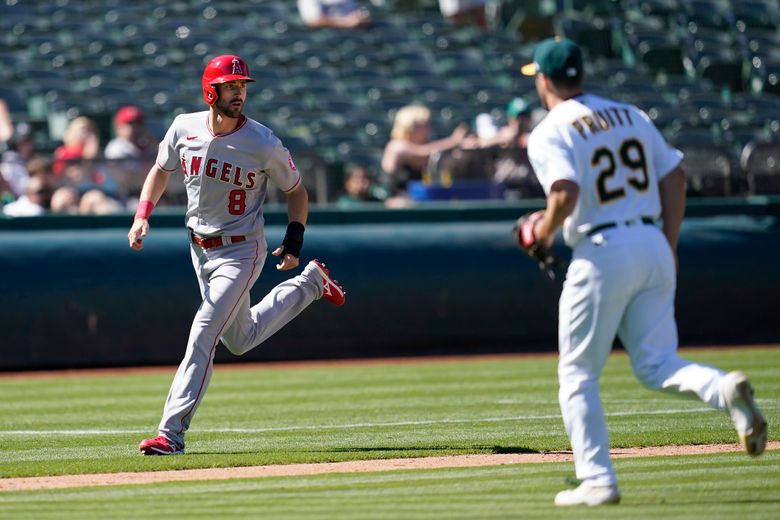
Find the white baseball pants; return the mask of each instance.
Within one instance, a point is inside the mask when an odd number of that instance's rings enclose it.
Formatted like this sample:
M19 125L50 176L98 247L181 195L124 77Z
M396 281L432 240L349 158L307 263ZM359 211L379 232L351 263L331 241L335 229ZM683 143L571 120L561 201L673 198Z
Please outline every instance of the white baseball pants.
M676 272L673 254L662 232L655 225L617 226L585 238L575 247L559 303L559 400L564 423L573 449L577 478L601 485L616 485L616 477L609 455L609 436L600 398L599 379L617 334L628 352L635 377L648 388L690 394L718 409L725 409L725 404L719 388L723 371L683 360L677 354L678 339L674 311Z

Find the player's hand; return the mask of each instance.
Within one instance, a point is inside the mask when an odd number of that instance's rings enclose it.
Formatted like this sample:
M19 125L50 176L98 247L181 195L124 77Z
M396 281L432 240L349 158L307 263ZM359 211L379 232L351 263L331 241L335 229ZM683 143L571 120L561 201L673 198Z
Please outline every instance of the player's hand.
M291 254L283 254L284 248L280 246L272 252L272 255L280 257L280 262L276 265L276 269L281 271L293 269L299 266L299 258Z
M138 250L139 251L143 249L143 239L148 235L149 229L148 219L138 218L134 220L128 235L129 246L134 250Z

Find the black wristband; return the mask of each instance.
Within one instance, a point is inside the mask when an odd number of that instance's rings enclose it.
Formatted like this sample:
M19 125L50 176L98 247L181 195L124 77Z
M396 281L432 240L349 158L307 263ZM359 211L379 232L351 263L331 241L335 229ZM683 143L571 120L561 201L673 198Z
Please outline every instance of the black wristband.
M300 257L300 253L303 243L303 238L305 229L304 225L297 221L293 221L288 224L285 236L282 242L283 250L283 254L290 254L298 258Z

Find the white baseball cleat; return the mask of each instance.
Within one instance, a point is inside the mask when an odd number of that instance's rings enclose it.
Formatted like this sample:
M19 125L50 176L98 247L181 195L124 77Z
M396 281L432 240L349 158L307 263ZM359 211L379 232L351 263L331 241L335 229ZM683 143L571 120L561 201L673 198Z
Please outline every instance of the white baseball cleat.
M554 502L556 506L576 506L580 505L595 506L606 504L615 504L619 503L621 497L617 485L596 485L585 482L581 483L577 488L559 492L556 496Z
M752 456L758 456L763 453L767 443L768 427L766 420L757 406L754 399L754 391L745 374L740 371L733 371L724 376L722 389L727 409L733 421L742 444L747 453Z

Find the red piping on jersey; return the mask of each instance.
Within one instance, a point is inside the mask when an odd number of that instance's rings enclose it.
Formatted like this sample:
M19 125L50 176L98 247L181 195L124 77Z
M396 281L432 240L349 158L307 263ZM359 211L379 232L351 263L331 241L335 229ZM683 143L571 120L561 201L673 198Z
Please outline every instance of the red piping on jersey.
M302 178L299 173L299 176L296 182L292 187L287 190L284 190L285 193L289 193L290 192L294 189L301 183L302 179Z
M207 115L207 120L206 125L211 135L216 138L218 137L222 137L233 134L242 128L246 124L247 118L242 114L240 117L239 121L235 128L231 131L226 133L215 134L210 126L210 122Z
M230 318L238 305L243 299L244 296L249 289L257 261L259 248L259 241L255 241L256 246L255 255L255 259L250 276L244 289L231 310L228 317L228 320L223 324L218 333L209 354L209 363L200 385L198 392L191 408L181 419L181 423L183 424L185 420L192 412L200 399L203 388L209 372L213 366L213 358L216 346L219 342L223 331L229 322L231 321Z
M165 168L161 165L158 163L157 162L157 167L166 172L173 172L177 169L176 168L170 169L171 170Z

